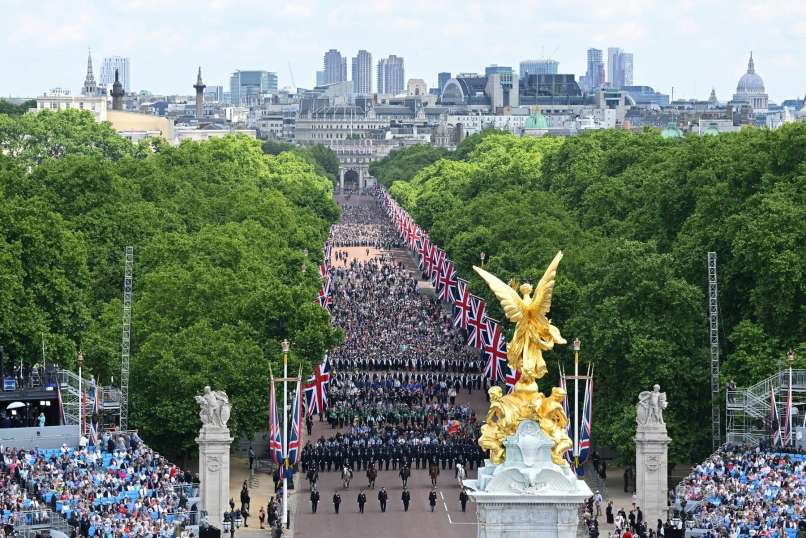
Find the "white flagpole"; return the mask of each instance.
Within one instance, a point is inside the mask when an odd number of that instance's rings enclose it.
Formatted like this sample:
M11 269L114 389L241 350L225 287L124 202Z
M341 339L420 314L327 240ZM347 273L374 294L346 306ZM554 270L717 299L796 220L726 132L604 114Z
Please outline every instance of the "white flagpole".
M576 338L573 343L575 355L574 386L575 395L574 402L574 462L577 467L579 463L578 459L579 455L579 422L578 417L579 405L578 383L579 379L579 352L581 344L580 340Z
M287 373L289 344L288 340L283 340L282 344L283 358L283 365L284 369L283 374L283 524L287 529L289 516L288 509L287 472L288 468L287 447L287 443L288 439L287 434L287 381L288 377Z

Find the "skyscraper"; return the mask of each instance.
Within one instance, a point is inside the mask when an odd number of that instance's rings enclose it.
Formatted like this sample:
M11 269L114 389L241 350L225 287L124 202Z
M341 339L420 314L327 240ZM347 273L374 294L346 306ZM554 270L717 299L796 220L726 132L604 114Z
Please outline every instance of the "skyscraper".
M342 57L341 53L335 49L331 49L324 54L323 70L324 72L324 84L331 84L346 81L347 79L347 72L346 57Z
M96 82L94 78L91 54L88 50L87 70L84 83L82 89L81 94L85 96L95 96L97 93L97 86Z
M558 67L559 63L555 60L551 59L543 59L541 60L525 60L520 62L519 71L520 78L524 79L531 74L558 74Z
M234 72L230 78L230 87L231 103L235 106L248 106L259 104L262 98L271 95L276 95L278 92L278 78L276 73L261 70L251 71L239 71Z
M115 71L118 71L121 84L125 93L130 93L131 89L130 68L130 61L129 57L114 56L104 58L101 66L100 79L100 84L107 87L111 87L115 79Z
M602 50L593 48L587 49L587 70L585 76L580 79L582 88L587 91L591 91L600 87L605 84L605 78L603 57Z
M377 90L379 94L383 94L396 95L402 93L405 87L405 82L404 59L395 55L390 55L388 58L382 59L378 62L377 71Z
M352 59L352 70L353 94L360 96L368 96L372 94L372 55L365 50L359 50L357 56Z
M449 72L440 72L438 75L438 87L439 93L440 95L445 85L451 78L451 73Z
M631 86L633 83L633 53L625 53L622 49L615 47L610 47L608 51L607 80L609 86L616 88L621 88L625 86Z

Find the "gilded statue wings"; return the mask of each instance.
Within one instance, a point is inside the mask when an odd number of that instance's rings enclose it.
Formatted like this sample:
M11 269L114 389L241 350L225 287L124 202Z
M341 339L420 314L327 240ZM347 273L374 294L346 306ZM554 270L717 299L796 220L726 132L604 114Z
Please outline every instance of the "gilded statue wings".
M553 290L555 283L557 268L563 255L561 250L555 256L534 291L533 299L529 306L525 304L515 289L487 271L475 266L473 268L485 281L499 300L508 320L516 323L522 319L524 312L536 312L545 316L550 309Z

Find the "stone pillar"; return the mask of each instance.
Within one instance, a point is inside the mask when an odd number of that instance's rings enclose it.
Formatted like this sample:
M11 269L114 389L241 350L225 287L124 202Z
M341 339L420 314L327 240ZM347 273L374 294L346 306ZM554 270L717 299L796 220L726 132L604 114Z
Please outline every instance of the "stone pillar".
M668 446L671 440L667 434L666 426L662 417L662 409L666 407L665 393L660 393L657 384L654 391L645 391L641 393L637 411L637 429L635 438L636 448L636 488L637 504L642 510L644 519L650 528L654 528L658 519L665 521L667 517L668 495Z
M233 440L226 424L229 414L229 405L227 400L225 411L221 412L218 407L208 412L203 406L202 413L209 413L201 418L204 423L196 440L199 447L200 509L207 511L209 524L217 528L221 528L223 520L223 514L228 509L230 473L230 447ZM206 416L213 416L217 413L219 418L205 421ZM211 394L220 394L226 397L223 392Z

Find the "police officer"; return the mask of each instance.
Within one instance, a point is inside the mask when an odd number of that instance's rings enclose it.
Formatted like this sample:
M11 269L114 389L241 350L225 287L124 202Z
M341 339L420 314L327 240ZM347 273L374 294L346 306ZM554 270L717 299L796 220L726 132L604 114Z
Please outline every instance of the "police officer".
M332 499L335 513L338 514L341 501L341 498L338 492L334 492L333 498Z

